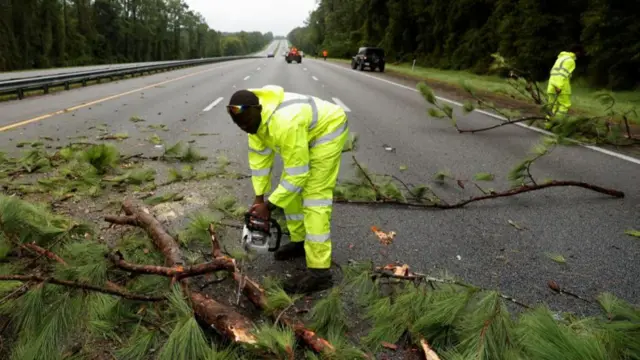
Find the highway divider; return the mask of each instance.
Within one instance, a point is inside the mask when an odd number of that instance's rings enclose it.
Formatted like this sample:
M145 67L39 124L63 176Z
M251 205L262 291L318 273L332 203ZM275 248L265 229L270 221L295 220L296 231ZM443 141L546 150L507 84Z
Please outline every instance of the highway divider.
M220 62L244 59L260 58L264 58L264 55L247 55L245 56L232 56L185 60L176 61L159 64L147 65L137 65L112 69L103 69L88 71L82 71L59 74L38 76L34 77L15 79L0 81L0 95L17 95L18 99L24 99L26 91L41 90L47 95L52 88L62 87L66 90L70 89L72 84L81 84L86 87L88 82L93 81L99 82L104 79L121 79L127 76L131 76L148 74L193 66L203 65Z

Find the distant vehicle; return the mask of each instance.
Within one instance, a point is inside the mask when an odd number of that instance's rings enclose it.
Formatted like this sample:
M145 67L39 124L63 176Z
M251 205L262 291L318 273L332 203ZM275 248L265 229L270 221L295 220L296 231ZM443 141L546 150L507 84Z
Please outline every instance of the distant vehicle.
M298 52L297 48L293 47L292 47L287 54L286 53L285 59L287 63L292 63L290 62L295 61L297 63L301 63L302 59L300 52Z
M273 58L274 56L274 52L269 52L267 55L268 58Z
M380 72L384 72L385 65L384 52L383 48L371 47L361 47L356 55L352 57L351 65L352 69L358 69L362 72L365 68L369 68L371 71L375 71L377 68Z

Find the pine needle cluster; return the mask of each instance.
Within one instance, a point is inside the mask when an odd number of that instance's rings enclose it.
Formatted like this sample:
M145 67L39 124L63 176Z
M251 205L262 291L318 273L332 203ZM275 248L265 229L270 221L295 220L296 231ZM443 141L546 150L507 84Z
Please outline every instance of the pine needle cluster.
M414 282L376 277L372 267L355 264L357 268L345 273L345 286L349 289L358 289L357 295L364 311L363 319L369 321L372 327L362 341L364 347L374 352L380 349L384 342L399 343L409 335L411 342L417 345L420 339L427 339L432 348L444 359L636 359L640 358L639 340L640 332L640 310L608 293L601 294L597 300L603 311L602 315L580 318L570 314L557 314L544 305L519 312L510 312L506 300L498 292L481 289L451 281L432 281Z
M105 190L115 187L121 187L130 185L142 186L154 181L156 173L153 168L136 167L122 161L123 158L116 147L112 144L88 144L82 143L68 145L52 153L39 149L28 150L24 156L14 158L5 156L0 157L0 182L9 192L21 194L32 193L45 193L52 194L54 198L61 198L69 194L76 196L98 196ZM35 178L26 177L17 181L13 178L18 175L28 175L33 174Z

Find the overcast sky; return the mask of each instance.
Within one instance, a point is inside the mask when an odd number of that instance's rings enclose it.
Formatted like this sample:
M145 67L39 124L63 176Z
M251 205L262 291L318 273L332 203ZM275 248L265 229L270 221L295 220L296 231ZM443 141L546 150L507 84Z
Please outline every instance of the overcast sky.
M229 32L242 31L259 31L263 33L271 31L276 35L286 36L293 28L303 25L309 14L316 6L316 0L185 0L191 9L202 14L211 28L220 31Z

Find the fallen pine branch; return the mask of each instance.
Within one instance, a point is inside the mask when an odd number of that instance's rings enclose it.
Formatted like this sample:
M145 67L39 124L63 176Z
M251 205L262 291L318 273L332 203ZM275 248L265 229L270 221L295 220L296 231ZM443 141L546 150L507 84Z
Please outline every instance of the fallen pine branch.
M196 265L184 267L183 266L169 267L150 265L133 264L124 260L123 256L119 251L114 254L108 255L109 259L120 269L134 273L158 275L170 277L180 280L191 277L202 275L221 270L231 271L235 271L236 267L234 259L223 257L214 258L212 261Z
M300 321L289 318L283 311L275 317L276 319L292 329L297 337L315 352L320 353L327 351L334 351L335 349L331 343L310 330ZM255 281L237 272L233 272L233 277L236 282L243 285L241 290L244 294L255 306L263 311L267 309L267 301L264 289ZM212 252L214 257L221 256L221 249L213 225L209 225L209 229L212 245Z
M123 298L131 300L144 301L150 301L152 302L165 300L165 297L158 297L135 294L111 288L105 288L93 285L87 283L71 281L53 278L54 277L44 277L36 275L0 275L0 281L20 281L25 282L48 283L85 290L89 290L122 297Z
M33 242L32 243L22 244L21 247L26 248L32 250L37 253L41 256L44 256L63 265L64 266L68 266L68 263L58 255L51 251L43 248ZM107 281L106 286L110 289L119 292L125 292L121 286L111 281Z
M135 209L130 201L123 202L122 208L127 216L106 216L105 221L115 224L122 225L128 225L140 227L148 233L153 240L155 244L165 257L165 261L168 265L173 266L184 265L184 261L181 257L180 250L172 236L167 233L160 222L156 218L146 211Z
M626 195L623 192L598 186L583 182L575 181L559 181L553 180L548 182L540 184L524 185L501 192L494 192L486 195L478 196L452 204L442 203L429 203L431 204L406 202L393 200L367 201L363 201L343 199L335 199L335 203L343 203L355 205L378 205L382 204L424 208L453 209L461 208L471 203L477 202L485 200L503 197L513 196L529 192L555 187L578 187L590 190L617 198L622 198Z
M42 256L44 256L63 265L68 265L63 259L56 254L49 250L43 248L39 246L34 242L30 243L22 244L21 247L24 248L31 250Z
M196 316L227 338L236 343L254 344L258 341L252 331L254 327L252 322L229 306L222 304L196 291L189 291L189 278L180 280L185 293L191 300L193 310ZM113 216L104 217L106 221L118 224L123 224L137 226L145 230L151 238L154 244L164 255L166 265L170 267L176 267L184 265L180 249L176 241L166 231L157 219L145 210L134 207L130 200L125 200L121 209L126 213L125 217Z
M383 267L376 267L373 271L373 278L390 278L414 282L414 283L418 284L421 282L434 283L438 283L456 285L467 288L477 288L477 287L458 281L438 278L419 273L412 272L407 264L401 265L390 264ZM513 297L501 293L497 293L500 297L515 304L530 310L531 306L530 306L517 300Z

